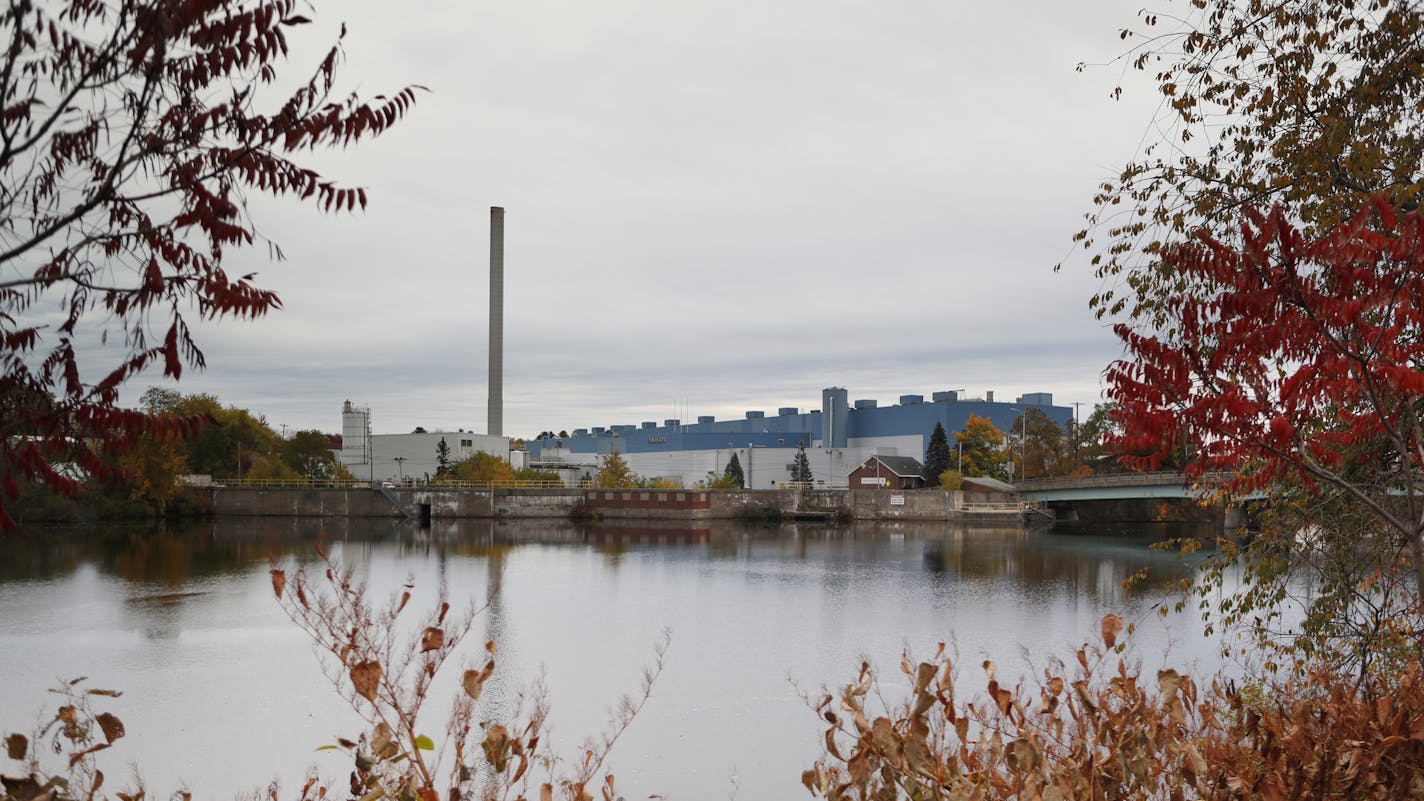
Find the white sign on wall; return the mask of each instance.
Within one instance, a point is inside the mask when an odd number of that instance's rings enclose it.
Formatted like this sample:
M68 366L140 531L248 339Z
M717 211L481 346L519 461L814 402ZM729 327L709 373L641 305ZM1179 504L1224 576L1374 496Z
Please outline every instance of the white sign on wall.
M896 492L891 494L890 503L893 506L903 506L905 502L904 494Z

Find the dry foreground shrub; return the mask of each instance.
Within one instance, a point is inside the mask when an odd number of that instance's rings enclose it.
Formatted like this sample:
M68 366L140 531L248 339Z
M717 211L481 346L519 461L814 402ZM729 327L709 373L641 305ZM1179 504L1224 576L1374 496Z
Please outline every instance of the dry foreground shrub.
M1169 668L1147 678L1121 655L1122 618L1110 614L1102 622L1103 647L1082 646L1070 666L1058 663L1045 670L1034 688L1001 686L989 661L985 694L967 701L957 699L957 670L941 648L930 662L901 662L910 700L894 706L884 701L875 671L863 663L857 680L816 706L826 723L823 755L801 778L812 794L832 799L1017 799L1022 801L1064 799L1371 799L1424 798L1424 691L1418 659L1397 673L1369 683L1354 682L1327 668L1307 669L1275 686L1244 691L1218 677L1205 686Z

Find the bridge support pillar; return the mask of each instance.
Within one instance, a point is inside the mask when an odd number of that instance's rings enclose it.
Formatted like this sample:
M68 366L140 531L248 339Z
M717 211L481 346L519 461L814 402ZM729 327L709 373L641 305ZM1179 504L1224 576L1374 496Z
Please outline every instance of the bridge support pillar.
M1224 533L1231 533L1242 527L1246 521L1246 517L1244 507L1239 504L1233 504L1226 506L1224 511L1223 524Z

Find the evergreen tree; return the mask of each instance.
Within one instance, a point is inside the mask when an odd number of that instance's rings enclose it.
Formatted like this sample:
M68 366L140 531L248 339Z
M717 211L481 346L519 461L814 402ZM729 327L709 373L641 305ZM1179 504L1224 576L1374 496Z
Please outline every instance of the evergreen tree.
M450 449L445 438L442 438L436 446L437 456L437 462L436 477L442 477L450 475L452 471L450 456Z
M791 475L791 481L795 483L804 484L811 484L814 480L808 457L805 452L804 445L798 448L797 454L794 460Z
M733 453L724 472L724 476L731 480L733 487L740 489L745 488L745 476L737 455Z
M937 422L929 440L926 451L923 471L923 475L928 485L933 486L940 484L940 475L955 466L951 463L951 454L946 431L942 424Z

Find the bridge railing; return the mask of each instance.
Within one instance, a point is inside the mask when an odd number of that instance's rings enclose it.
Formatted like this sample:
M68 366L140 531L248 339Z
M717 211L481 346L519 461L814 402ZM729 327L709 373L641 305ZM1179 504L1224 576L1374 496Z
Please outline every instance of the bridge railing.
M1180 471L1164 471L1149 473L1125 473L1072 477L1057 477L1029 479L1016 482L1014 486L1020 491L1028 491L1101 487L1146 486L1174 485L1179 486L1207 486L1231 478L1233 474L1221 472L1192 476Z

